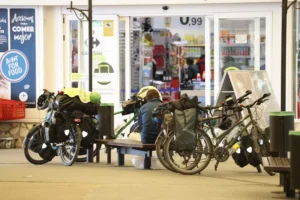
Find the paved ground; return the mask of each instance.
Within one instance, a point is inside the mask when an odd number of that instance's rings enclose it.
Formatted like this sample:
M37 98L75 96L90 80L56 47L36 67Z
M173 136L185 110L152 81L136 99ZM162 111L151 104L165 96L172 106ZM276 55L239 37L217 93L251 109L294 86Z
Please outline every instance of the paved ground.
M100 164L93 163L89 164L85 163L77 163L70 167L63 166L58 158L51 163L40 166L36 166L28 163L25 158L21 149L12 149L8 150L0 149L0 182L1 200L79 200L119 200L123 199L134 200L154 200L159 199L166 200L189 199L269 199L286 199L284 194L280 193L283 188L278 186L279 180L278 176L270 177L264 172L260 174L252 167L239 168L231 159L225 163L221 163L216 173L213 168L214 162L210 164L206 170L200 175L186 176L173 173L167 170L137 170L131 165L131 156L125 156L126 160L126 167L117 167L116 164L110 165L106 164L104 154L102 155ZM112 163L116 163L116 159L114 155Z

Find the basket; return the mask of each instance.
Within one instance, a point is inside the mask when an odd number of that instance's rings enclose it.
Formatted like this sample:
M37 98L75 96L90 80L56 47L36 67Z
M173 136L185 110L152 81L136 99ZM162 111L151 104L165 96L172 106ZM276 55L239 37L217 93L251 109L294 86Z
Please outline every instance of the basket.
M0 120L6 120L21 119L25 118L25 109L26 107L25 102L17 101L14 100L0 99Z

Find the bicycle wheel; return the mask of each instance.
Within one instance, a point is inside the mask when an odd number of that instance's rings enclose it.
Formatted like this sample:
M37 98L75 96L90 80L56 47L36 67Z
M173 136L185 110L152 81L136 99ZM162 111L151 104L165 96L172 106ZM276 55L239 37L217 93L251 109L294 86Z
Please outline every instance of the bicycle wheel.
M47 163L49 161L42 159L38 153L42 148L43 143L44 145L45 137L44 132L42 129L42 127L36 126L37 127L33 127L28 134L24 142L24 147L23 145L24 150L24 154L27 160L31 163L37 165L39 165Z
M60 157L64 165L69 166L71 166L75 161L76 160L79 153L81 140L82 135L81 134L81 129L76 125L75 129L76 130L72 129L72 133L70 132L68 140L66 141L64 145L60 146Z
M176 171L171 168L165 159L164 154L163 146L165 142L166 138L166 137L162 131L157 138L155 145L156 143L156 153L161 164L167 169L171 171L176 172Z
M164 155L170 167L177 172L186 175L192 175L198 173L202 171L207 167L210 162L212 156L213 148L212 144L210 139L204 131L199 129L196 135L197 140L197 144L194 150L189 152L185 151L180 151L176 150L176 137L174 133L168 136L165 143L164 148Z
M269 157L270 155L270 146L269 135L264 134L266 133L259 127L257 126L252 128L251 135L253 137L254 147L255 150L259 159L260 163L263 164L262 159L262 157ZM273 176L277 173L275 173L265 170L270 176Z

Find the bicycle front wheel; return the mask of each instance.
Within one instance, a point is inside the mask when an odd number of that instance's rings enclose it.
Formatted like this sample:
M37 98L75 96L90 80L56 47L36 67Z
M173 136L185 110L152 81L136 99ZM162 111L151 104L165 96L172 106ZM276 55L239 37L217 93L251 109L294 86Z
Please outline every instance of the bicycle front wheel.
M187 175L192 175L198 173L202 171L207 167L210 162L212 156L213 148L212 144L210 139L204 131L199 129L196 135L197 140L197 144L194 150L190 151L179 151L176 147L177 139L174 133L168 136L164 146L164 155L166 160L171 168L175 171L182 174Z
M45 141L45 137L44 132L42 127L38 126L35 127L32 127L24 142L24 154L27 160L31 163L37 165L45 164L46 163L50 161L45 160L39 156L38 152L40 152Z
M73 165L73 164L76 160L79 153L81 140L82 135L81 134L81 130L79 126L77 124L74 131L73 127L72 129L72 133L69 134L69 138L68 139L65 143L64 145L60 146L60 157L64 165L69 166Z
M155 145L156 143L156 153L159 160L162 165L167 169L171 171L176 172L176 171L171 168L166 160L164 156L164 153L163 146L166 140L166 137L162 131L157 138Z

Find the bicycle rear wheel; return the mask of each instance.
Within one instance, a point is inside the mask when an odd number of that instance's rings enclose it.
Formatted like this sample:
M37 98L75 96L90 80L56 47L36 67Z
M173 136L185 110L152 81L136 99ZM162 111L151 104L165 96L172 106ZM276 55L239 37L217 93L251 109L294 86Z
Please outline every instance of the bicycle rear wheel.
M82 135L81 134L81 130L77 124L74 131L73 127L72 129L72 133L69 134L69 138L68 139L65 143L64 145L60 146L60 157L64 165L69 166L71 166L76 160L79 153L81 140Z
M196 135L197 140L197 144L194 150L189 152L185 151L178 151L176 148L176 141L177 139L174 133L173 133L167 137L164 147L164 155L166 160L171 168L175 171L185 175L192 175L198 173L202 171L207 167L210 162L212 156L213 148L212 144L210 139L204 131L199 129Z

